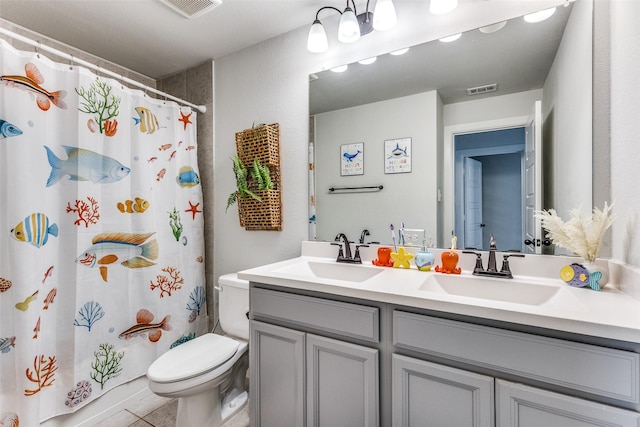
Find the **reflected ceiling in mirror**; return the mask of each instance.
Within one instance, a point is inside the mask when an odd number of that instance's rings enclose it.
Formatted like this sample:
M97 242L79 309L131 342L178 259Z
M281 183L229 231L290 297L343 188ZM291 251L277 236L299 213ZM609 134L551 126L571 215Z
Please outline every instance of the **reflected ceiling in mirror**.
M551 18L535 24L525 22L522 17L511 19L499 31L484 33L478 29L466 32L454 42L433 41L412 47L406 54L397 56L385 54L369 65L354 63L343 73L335 73L329 70L315 73L310 77L310 111L311 115L429 91L437 89L444 104L448 104L486 97L525 91L542 87L561 40L572 6L558 7ZM469 96L466 90L496 84L496 91Z

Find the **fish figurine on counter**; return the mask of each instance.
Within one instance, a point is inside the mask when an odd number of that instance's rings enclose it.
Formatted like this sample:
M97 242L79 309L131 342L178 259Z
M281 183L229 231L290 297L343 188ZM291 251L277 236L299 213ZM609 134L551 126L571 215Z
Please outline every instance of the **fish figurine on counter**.
M161 337L163 330L168 331L172 330L171 326L168 323L171 317L170 315L165 316L159 323L151 323L155 317L151 312L146 309L140 309L136 316L136 324L119 334L119 338L127 340L139 336L147 335L150 342L157 342Z
M107 283L108 265L119 263L125 267L130 268L142 268L156 265L153 261L158 259L158 254L159 250L157 241L155 239L147 241L155 232L145 234L123 233L101 233L95 236L92 241L93 244L88 248L76 259L76 263L92 268L98 267L103 280Z
M602 272L597 271L595 272L591 272L584 266L578 263L571 263L573 264L564 266L560 271L560 276L562 280L570 286L579 287L584 287L589 286L592 290L601 291L600 281L602 277Z
M66 109L66 105L62 99L67 92L61 91L50 92L39 86L44 82L44 78L35 64L28 62L25 66L25 76L13 75L4 75L0 76L0 81L9 87L14 87L36 95L36 102L39 108L43 111L49 110L51 103L62 109Z

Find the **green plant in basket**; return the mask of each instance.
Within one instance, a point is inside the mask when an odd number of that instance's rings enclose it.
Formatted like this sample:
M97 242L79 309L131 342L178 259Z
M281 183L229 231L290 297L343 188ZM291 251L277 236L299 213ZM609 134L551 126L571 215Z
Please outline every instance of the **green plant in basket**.
M238 198L246 199L250 197L260 202L262 201L261 197L254 193L251 188L256 188L259 190L268 190L273 188L273 183L270 176L270 171L268 166L261 164L257 157L254 161L252 168L250 172L237 155L232 158L233 164L233 169L236 181L236 190L228 196L227 205L226 209L237 202Z
M270 176L270 171L267 165L263 165L259 162L258 158L255 157L252 170L251 175L254 180L257 184L258 190L268 190L273 189L273 183Z

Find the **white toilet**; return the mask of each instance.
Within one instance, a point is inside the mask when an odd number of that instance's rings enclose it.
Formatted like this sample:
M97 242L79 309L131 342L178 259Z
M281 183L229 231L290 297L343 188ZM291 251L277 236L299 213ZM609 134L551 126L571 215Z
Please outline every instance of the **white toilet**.
M248 401L248 394L245 388L246 372L248 368L249 310L249 284L234 274L222 275L218 280L219 290L219 319L222 330L230 336L225 336L209 333L196 338L167 351L152 363L147 372L150 390L160 396L178 398L178 406L176 426L183 427L219 427L223 421L235 414Z

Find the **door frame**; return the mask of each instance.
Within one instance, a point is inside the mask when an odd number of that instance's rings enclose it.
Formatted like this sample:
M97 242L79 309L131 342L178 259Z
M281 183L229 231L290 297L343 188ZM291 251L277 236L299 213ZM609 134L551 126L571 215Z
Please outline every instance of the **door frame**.
M511 145L503 145L492 147L475 148L455 151L454 164L454 222L455 230L460 230L457 235L458 239L458 244L460 248L466 247L465 236L464 237L465 224L460 215L456 216L455 206L458 206L458 210L465 210L465 205L463 187L463 170L464 159L468 157L489 156L507 154L521 153L521 178L522 198L524 198L524 188L525 184L524 175L524 146L513 144ZM482 131L478 132L470 132L466 134L483 133L488 131ZM496 130L501 130L513 128L514 127L495 129ZM522 212L522 221L526 213ZM524 227L521 234L524 235ZM515 128L519 128L521 126L516 126Z
M520 127L525 127L529 122L529 116L517 116L500 119L444 126L443 155L442 191L443 197L443 232L438 234L439 246L444 247L443 245L451 236L456 228L455 219L455 136L465 134L492 131Z

